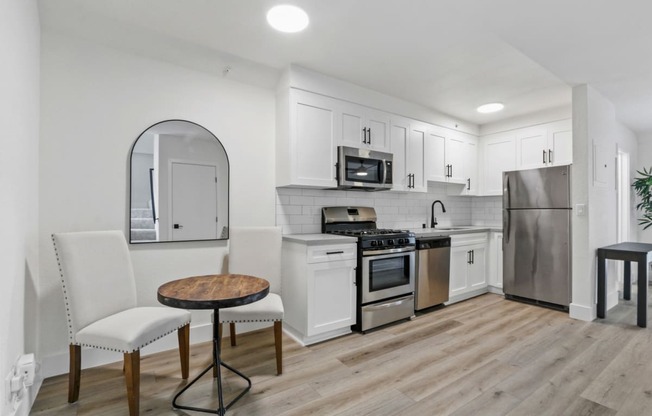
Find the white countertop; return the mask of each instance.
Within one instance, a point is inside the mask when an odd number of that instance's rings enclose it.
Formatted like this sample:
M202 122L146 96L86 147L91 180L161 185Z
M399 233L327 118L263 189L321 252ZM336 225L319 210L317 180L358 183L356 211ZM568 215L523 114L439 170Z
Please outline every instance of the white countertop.
M354 244L358 241L356 237L328 234L314 233L316 234L293 234L283 235L283 240L286 241L301 243L308 245L342 244Z
M411 232L415 233L416 237L426 237L446 235L465 234L477 232L487 232L491 231L498 232L502 232L502 227L498 226L449 226L451 227L431 228L426 228L410 229Z
M328 234L315 233L313 234L291 234L283 235L283 240L293 242L309 245L344 244L357 243L357 237ZM426 237L446 235L463 234L478 232L486 232L493 231L502 232L502 227L498 226L451 226L432 229L426 228L410 229L409 231L415 233L416 237Z

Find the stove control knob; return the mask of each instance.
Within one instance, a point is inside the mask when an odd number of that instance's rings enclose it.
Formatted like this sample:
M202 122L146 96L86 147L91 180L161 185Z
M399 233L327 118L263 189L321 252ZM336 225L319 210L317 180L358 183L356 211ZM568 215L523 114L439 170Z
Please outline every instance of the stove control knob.
M398 242L399 246L400 244L404 244L405 242L405 240L401 238L399 240L398 238Z
M387 244L390 245L394 245L394 240L391 240L391 239L387 241Z
M371 246L373 247L377 245L377 241L371 241Z

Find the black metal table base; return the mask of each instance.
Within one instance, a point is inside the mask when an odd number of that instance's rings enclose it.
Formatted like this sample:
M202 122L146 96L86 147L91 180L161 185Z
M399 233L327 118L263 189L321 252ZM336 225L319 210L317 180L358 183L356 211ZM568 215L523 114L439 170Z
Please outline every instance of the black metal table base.
M226 411L241 398L251 389L252 384L250 379L242 373L229 365L221 361L220 355L221 349L221 338L219 335L219 310L214 309L213 336L213 362L181 390L174 397L172 404L175 409L189 410L208 413L216 414L221 416L225 415ZM218 409L201 408L177 404L178 398L196 382L210 370L215 368L217 375L216 379L218 394ZM221 374L221 367L224 367L247 381L248 385L242 392L225 406L223 396Z

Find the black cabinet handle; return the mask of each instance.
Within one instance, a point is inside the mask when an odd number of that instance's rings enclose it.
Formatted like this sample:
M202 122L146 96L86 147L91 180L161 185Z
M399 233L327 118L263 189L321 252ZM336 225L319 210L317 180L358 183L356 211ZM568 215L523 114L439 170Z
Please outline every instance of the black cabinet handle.
M551 165L553 161L552 158L552 151L550 148L548 151L548 161Z
M467 264L472 264L471 257L471 251L467 251Z
M471 188L470 182L470 178L467 178L467 190L470 190Z
M345 252L343 251L339 250L341 251L336 251L326 252L327 255L342 254Z
M475 261L474 256L474 250L471 250L471 259L473 265L474 263L474 259Z
M367 130L365 126L362 130L363 132L363 143L365 144L367 143L366 139L367 135L366 134L366 130Z
M544 149L543 151L543 164L546 164L546 153L547 153Z
M371 137L372 139L371 132L371 128L367 128L368 134L368 140L367 144L371 145L372 142Z

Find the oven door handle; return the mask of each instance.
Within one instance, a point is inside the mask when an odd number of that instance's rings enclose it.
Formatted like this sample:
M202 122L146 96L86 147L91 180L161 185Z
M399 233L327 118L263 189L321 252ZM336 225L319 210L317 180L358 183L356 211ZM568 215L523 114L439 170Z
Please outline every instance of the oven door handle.
M363 257L372 257L384 255L398 254L403 253L410 253L415 251L415 247L403 247L405 248L400 248L380 250L371 250L362 252Z
M396 299L390 302L378 304L376 305L368 305L364 306L365 309L370 311L377 310L381 310L392 307L401 305L402 304L409 301L413 301L414 300L414 296L413 295L409 295L401 298Z

